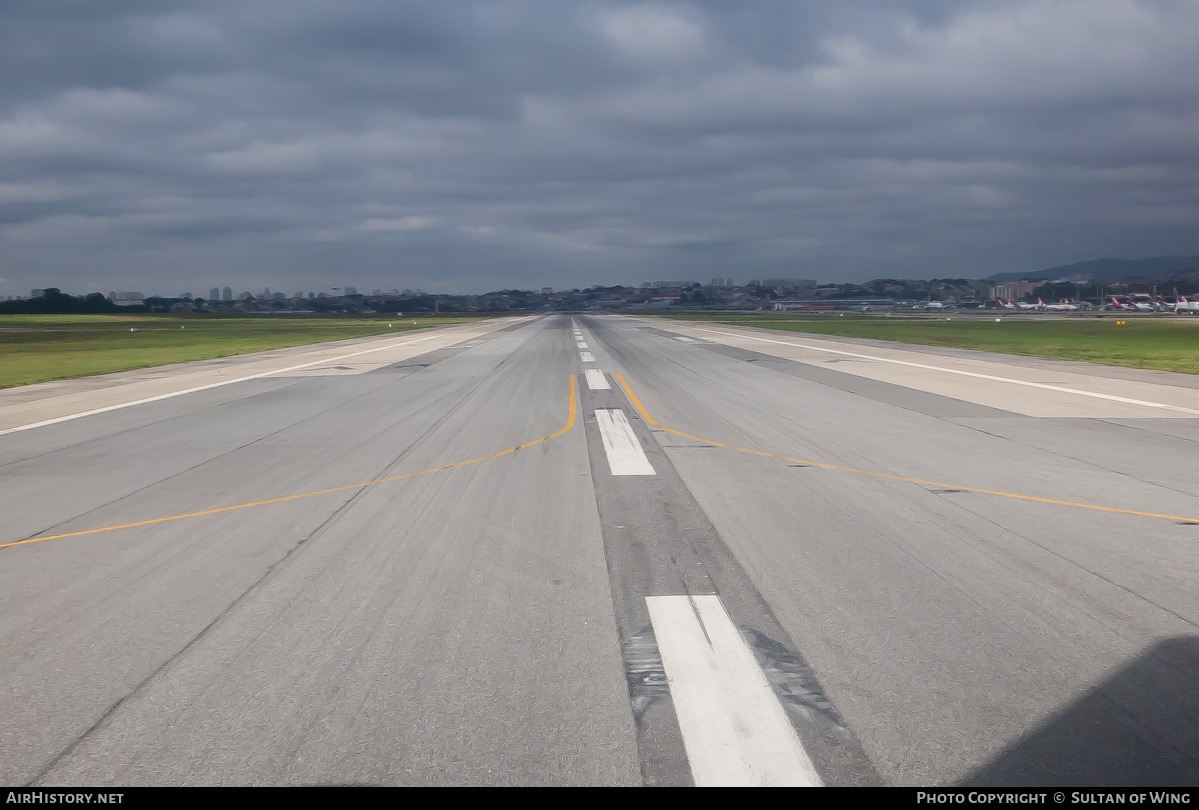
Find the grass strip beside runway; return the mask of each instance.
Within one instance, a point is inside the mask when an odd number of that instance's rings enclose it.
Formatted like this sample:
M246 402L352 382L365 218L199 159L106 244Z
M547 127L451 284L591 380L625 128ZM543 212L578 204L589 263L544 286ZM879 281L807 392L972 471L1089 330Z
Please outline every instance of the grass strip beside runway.
M219 317L138 314L134 315L0 315L0 388L185 362L217 358L296 346L402 332L427 327L468 322L476 318L415 316L335 317L273 316Z
M1196 374L1199 370L1199 320L1173 315L1118 318L1107 316L1048 319L1035 315L992 315L986 318L948 316L951 320L926 318L894 318L833 313L819 316L727 315L708 313L666 316L673 319L755 327L783 331L901 342L942 347L958 348Z

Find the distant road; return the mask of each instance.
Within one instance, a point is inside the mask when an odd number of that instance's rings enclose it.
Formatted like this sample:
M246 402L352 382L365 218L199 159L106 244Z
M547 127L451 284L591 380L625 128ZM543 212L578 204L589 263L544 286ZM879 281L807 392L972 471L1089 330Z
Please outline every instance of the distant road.
M654 319L554 315L455 327L0 392L0 783L50 785L221 784L802 784L1193 785L1199 761L1199 383L1178 375Z

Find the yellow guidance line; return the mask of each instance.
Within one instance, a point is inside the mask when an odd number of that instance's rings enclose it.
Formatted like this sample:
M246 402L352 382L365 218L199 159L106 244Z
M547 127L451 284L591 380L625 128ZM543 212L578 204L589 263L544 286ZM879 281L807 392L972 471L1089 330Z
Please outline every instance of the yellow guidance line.
M801 464L813 467L921 485L1003 497L1026 501L1073 507L1098 511L1166 519L1176 521L1199 522L1199 518L1170 515L1047 498L927 480L801 459L748 448L739 447L678 431L661 424L652 418L630 387L621 373L617 372L616 376L630 400L645 421L664 432L710 445L739 452Z
M567 421L564 427L552 434L485 456L415 472L347 485L264 500L200 511L98 528L28 539L0 544L0 549L52 540L89 535L240 510L362 488L421 476L476 464L512 454L520 450L529 448L556 438L569 432L575 424L577 409L574 374L569 376L569 405Z

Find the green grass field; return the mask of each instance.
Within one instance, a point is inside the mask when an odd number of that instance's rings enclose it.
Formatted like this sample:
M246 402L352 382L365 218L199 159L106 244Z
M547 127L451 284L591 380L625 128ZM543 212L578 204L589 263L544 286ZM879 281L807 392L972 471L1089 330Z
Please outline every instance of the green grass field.
M462 323L478 319L470 317L410 316L406 319L394 317L301 317L271 316L224 317L148 315L0 315L0 388L83 376L249 353L287 347L404 331L438 325Z
M994 318L942 320L849 315L807 316L740 315L722 316L715 313L668 316L680 320L707 321L788 331L969 349L1199 374L1199 319L1173 316L1130 317L1120 326L1116 317L1085 317L1047 320L1033 316L1003 316L999 323Z

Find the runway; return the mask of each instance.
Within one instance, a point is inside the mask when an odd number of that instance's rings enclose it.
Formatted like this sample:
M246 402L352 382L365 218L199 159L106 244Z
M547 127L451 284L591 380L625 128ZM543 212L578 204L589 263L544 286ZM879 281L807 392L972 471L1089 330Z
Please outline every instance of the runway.
M1192 785L1199 770L1199 558L1199 388L1191 377L653 319L557 314L167 369L0 393L0 749L0 783L44 785L605 785L772 784L813 785Z

